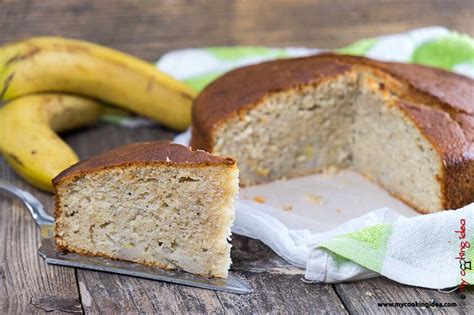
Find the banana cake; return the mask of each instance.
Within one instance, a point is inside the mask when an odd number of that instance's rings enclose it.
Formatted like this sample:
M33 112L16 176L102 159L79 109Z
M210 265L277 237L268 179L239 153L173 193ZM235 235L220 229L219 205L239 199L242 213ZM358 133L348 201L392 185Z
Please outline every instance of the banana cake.
M233 159L213 156L203 151L194 151L184 146L164 141L131 144L118 148L79 163L62 172L53 181L55 195L56 244L59 249L78 253L124 260L170 269L178 269L205 276L226 277L230 263L230 245L228 241L234 216L233 202L238 189L238 170Z
M319 172L329 167L350 168L377 182L394 195L421 212L434 212L446 209L456 209L474 201L474 80L449 72L424 66L374 61L366 58L332 54L321 54L315 56L266 62L237 69L224 75L206 87L193 104L191 146L214 154L231 156L238 160L241 186L252 185L287 177L292 177Z

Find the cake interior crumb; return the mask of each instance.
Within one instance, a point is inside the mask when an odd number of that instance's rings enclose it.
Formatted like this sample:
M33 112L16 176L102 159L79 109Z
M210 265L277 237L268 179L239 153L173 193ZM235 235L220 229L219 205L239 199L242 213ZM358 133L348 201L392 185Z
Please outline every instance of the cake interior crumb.
M105 171L86 174L74 181L69 181L58 187L59 209L56 224L59 245L76 252L87 252L96 255L137 262L169 269L180 269L188 272L215 277L227 277L230 262L230 245L227 240L231 233L231 225L234 219L234 198L238 190L238 171L236 167L229 168L225 165L198 167L175 167L148 165L131 165L121 168L112 168Z

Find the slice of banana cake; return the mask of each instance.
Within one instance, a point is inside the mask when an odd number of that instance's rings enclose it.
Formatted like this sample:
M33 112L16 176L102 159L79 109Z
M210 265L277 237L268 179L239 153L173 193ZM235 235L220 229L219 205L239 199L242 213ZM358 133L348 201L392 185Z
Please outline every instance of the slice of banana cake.
M205 276L226 277L231 262L229 238L234 217L234 201L238 188L238 170L234 159L214 156L202 151L194 151L184 146L165 141L157 141L127 145L78 163L59 174L53 181L55 196L56 242L58 249L89 255L121 259L168 269L178 269Z

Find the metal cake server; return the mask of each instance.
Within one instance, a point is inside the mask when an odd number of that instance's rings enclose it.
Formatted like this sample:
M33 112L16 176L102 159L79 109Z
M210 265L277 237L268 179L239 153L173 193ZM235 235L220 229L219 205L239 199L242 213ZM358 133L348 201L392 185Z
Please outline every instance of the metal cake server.
M130 262L98 257L87 256L74 253L65 253L57 251L54 240L54 218L47 213L39 200L29 193L0 180L0 189L8 192L20 199L29 211L37 225L40 229L41 243L38 253L49 264L109 272L184 285L219 291L223 291L238 294L247 294L253 291L244 283L233 275L229 275L227 279L209 278L203 277L180 271L171 271Z

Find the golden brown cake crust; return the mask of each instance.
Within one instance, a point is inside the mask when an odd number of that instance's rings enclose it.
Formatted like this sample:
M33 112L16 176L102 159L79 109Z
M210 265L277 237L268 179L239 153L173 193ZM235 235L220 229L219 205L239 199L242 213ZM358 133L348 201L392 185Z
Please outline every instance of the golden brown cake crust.
M415 105L407 103L402 103L401 106L416 123L444 159L444 176L441 180L445 207L449 209L456 209L474 201L474 153L472 140L467 137L468 133L472 138L472 129L469 130L451 118L449 114L439 109L421 105Z
M266 97L275 92L298 88L361 69L365 71L373 71L404 87L399 92L400 106L415 122L438 151L443 161L444 177L439 179L443 192L443 204L445 208L458 208L474 200L474 80L454 73L418 65L374 61L367 58L332 54L322 54L308 57L266 62L233 70L207 86L194 102L192 116L192 132L191 147L212 152L214 137L214 132L219 125L257 105Z
M138 164L146 165L155 163L182 166L191 166L214 165L222 164L223 165L234 165L237 163L231 158L214 156L201 150L193 151L189 148L182 145L172 143L168 139L159 141L135 143L119 147L102 154L80 162L68 168L53 179L53 186L58 185L63 179L71 179L86 173L95 172L109 168Z

